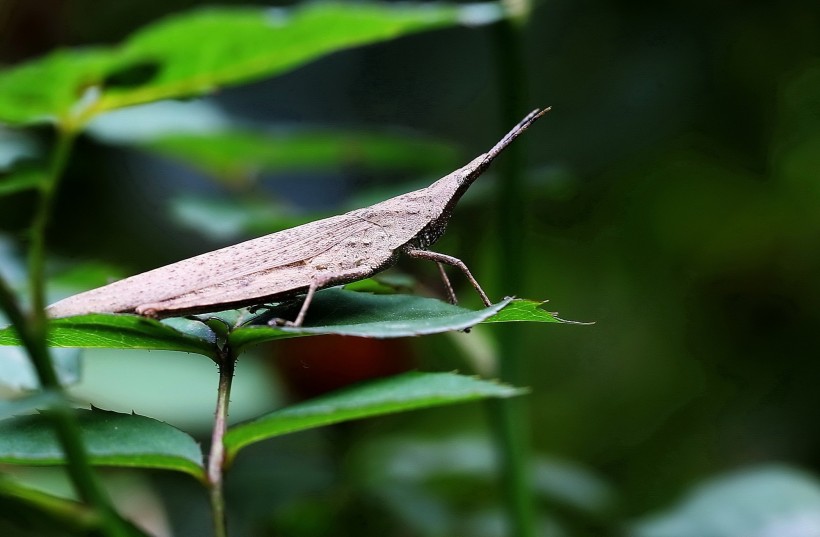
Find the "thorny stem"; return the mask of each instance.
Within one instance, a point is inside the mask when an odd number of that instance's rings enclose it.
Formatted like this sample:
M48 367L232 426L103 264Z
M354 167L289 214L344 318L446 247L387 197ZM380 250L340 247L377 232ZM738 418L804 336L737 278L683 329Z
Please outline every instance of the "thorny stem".
M533 537L535 533L534 499L532 495L529 414L525 398L491 400L490 405L495 438L499 448L503 473L502 483L511 527L511 535L518 537ZM509 149L500 169L501 178L498 185L499 251L497 257L503 264L498 273L505 293L520 293L524 284L524 269L525 263L522 212L523 153L520 145L513 144ZM520 21L506 19L495 25L493 34L501 118L504 124L513 124L524 107L526 82ZM500 376L503 381L516 386L526 382L520 327L510 325L499 331Z
M211 441L207 472L215 537L227 537L227 526L223 483L225 459L224 436L227 429L227 419L230 400L231 387L235 370L236 356L229 345L218 354L219 380L214 425Z

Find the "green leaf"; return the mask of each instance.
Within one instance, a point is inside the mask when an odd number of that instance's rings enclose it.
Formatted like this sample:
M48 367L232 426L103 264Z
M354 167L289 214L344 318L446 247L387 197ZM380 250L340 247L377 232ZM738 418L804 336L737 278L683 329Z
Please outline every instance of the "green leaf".
M300 336L330 334L380 338L406 337L462 330L483 322L533 321L538 322L566 322L539 308L539 302L506 299L482 310L470 310L435 299L401 294L381 295L331 288L316 293L303 328L269 327L266 320L274 317L294 318L301 304L299 300L274 306L262 314L249 315L246 310L200 315L201 319L228 314L230 327L237 326L230 332L229 341L237 353L247 346L277 339ZM216 353L216 336L205 322L186 318L171 318L159 321L131 314L90 314L49 321L48 343L54 347L109 348L169 350L196 353L211 357ZM14 329L10 326L0 329L0 346L20 345Z
M156 66L156 72L148 83L135 88L113 89L103 97L100 108L109 109L163 99L202 94L221 86L251 81L288 71L322 56L343 49L394 38L404 34L448 26L457 23L462 10L454 6L421 4L396 6L356 3L311 3L294 9L246 8L209 8L162 20L138 32L127 40L122 50L122 67L145 64Z
M452 169L456 161L456 152L445 144L421 137L388 132L383 133L299 129L294 131L281 130L276 132L234 131L170 134L143 144L142 148L182 161L207 173L223 179L243 181L259 172L271 172L301 170L337 170L341 167L355 166L380 171L400 170L421 173L437 172Z
M205 8L161 20L135 33L118 48L106 49L59 51L37 61L0 73L0 121L17 124L56 120L69 125L83 122L105 111L158 100L202 95L223 86L253 81L285 72L323 56L344 49L395 38L403 35L462 23L485 24L499 19L503 13L500 7L492 3L480 7L437 4L395 5L352 3L312 3L290 9L248 8Z
M227 241L270 233L304 224L315 220L318 215L297 213L289 208L259 198L257 194L254 198L237 200L215 199L188 196L176 198L170 201L172 216L182 224L215 241Z
M26 487L5 478L0 478L0 534L19 537L32 536L41 537L75 535L91 535L93 530L100 530L99 524L100 519L91 508L80 503L50 495L38 490Z
M12 171L6 174L0 175L0 196L6 195L26 190L36 189L42 185L47 181L46 171L40 168L26 166Z
M36 390L41 387L37 374L30 357L23 347L0 347L0 386L8 387L15 391L26 390ZM76 384L81 379L81 368L80 351L73 349L62 348L51 350L52 364L56 372L61 385L65 386Z
M524 390L480 379L448 373L416 373L404 374L359 385L278 410L256 419L229 429L224 440L229 459L233 458L239 450L248 445L265 439L317 427L346 421L416 409L456 403L491 397L509 397L522 394Z
M165 423L144 416L123 414L96 409L76 411L86 448L94 465L163 469L180 471L204 480L201 450L196 441L187 434ZM0 421L0 462L24 465L59 465L64 463L63 453L54 433L52 425L42 414L18 417Z
M687 537L694 536L733 537L803 535L815 535L820 524L820 483L812 476L794 469L780 466L768 466L744 471L712 480L698 487L681 503L666 513L655 516L635 526L630 535L636 537Z
M55 347L158 349L197 353L212 357L215 349L207 331L203 331L202 323L183 319L159 321L135 315L125 314L91 314L79 316L49 320L48 345ZM20 345L19 340L13 327L0 328L0 345ZM174 324L175 328L169 325Z
M236 350L249 345L281 338L307 335L330 334L380 338L389 338L425 335L469 328L496 314L510 303L511 299L506 299L487 308L475 311L451 305L440 300L409 295L376 295L348 291L338 288L330 288L317 293L310 307L304 326L299 328L260 326L248 326L237 329L230 335L230 342ZM269 317L294 318L301 303L293 303L271 309Z
M87 104L88 97L93 97L93 90L88 90L101 82L108 67L114 61L111 52L100 49L75 49L73 50L60 50L40 59L0 73L0 121L12 124L20 124L64 121L73 114L79 112L83 104Z
M547 311L542 308L546 302L519 299L513 299L505 308L482 322L486 323L507 322L517 322L521 321L532 322L570 323L577 324L584 324L582 323L575 323L571 321L567 321L557 317L557 313Z
M66 400L61 394L49 391L43 391L12 400L0 400L0 420L8 418L17 415L26 414L36 410L40 410L60 405L66 404Z

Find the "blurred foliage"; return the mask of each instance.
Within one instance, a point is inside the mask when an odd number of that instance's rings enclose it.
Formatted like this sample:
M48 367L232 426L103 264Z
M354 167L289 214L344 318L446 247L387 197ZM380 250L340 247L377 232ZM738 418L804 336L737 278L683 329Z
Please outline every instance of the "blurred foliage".
M554 105L553 113L521 140L540 179L528 183L523 238L528 257L523 297L550 297L549 308L596 324L582 329L524 329L522 338L529 360L535 450L584 469L586 488L565 481L550 490L580 492L571 502L546 492L539 504L545 529L556 535L607 535L628 527L635 535L700 537L728 519L718 535L760 535L788 526L788 535L808 537L816 534L820 434L816 428L819 279L820 59L820 6L815 1L720 3L700 1L644 4L613 0L537 4L524 32L531 105ZM80 140L57 204L49 242L61 265L95 258L123 267L118 274L136 272L218 246L245 233L260 233L344 208L373 192L418 183L436 170L412 166L390 170L341 164L299 170L269 169L247 161L225 173L253 171L253 180L229 187L211 180L203 159L160 156L149 141L112 142L95 133ZM341 426L251 446L228 475L236 534L367 535L418 534L456 527L465 535L485 535L496 529L497 490L491 477L448 471L447 463L425 463L404 452L432 438L484 430L480 409L466 406ZM207 133L251 132L267 136L285 127L308 131L328 126L349 133L413 132L454 141L464 162L487 147L508 125L496 124L497 88L488 57L492 52L487 29L450 29L340 53L270 80L227 89L205 100L223 114ZM16 31L0 34L2 58L10 63L64 46L118 42L148 22L196 4L192 0L99 2L17 2L1 16ZM463 258L482 282L495 282L494 213L471 191L437 249ZM164 475L153 477L177 535L200 535L203 508L189 482ZM422 365L471 371L492 349L472 349L457 335L403 344ZM14 173L39 167L50 135L35 129L23 144L2 142L0 188L17 189ZM0 225L18 243L23 241L32 198L22 191L0 200ZM169 210L185 195L196 207L229 208L238 219L202 209L191 222L207 222L217 233L199 233L180 226ZM287 397L288 378L272 370L262 397ZM403 435L391 457L370 458L369 446L386 442L397 430ZM419 480L384 481L392 460L407 465ZM100 81L110 75L99 66L99 52L89 51L81 63ZM440 289L434 273L405 263L425 288ZM115 78L108 104L125 103L129 81ZM483 465L485 453L464 449L455 460ZM367 349L374 360L389 360L397 354L391 347ZM434 445L417 457L446 459L452 452ZM281 351L272 347L247 360L274 361ZM13 108L9 119L30 119L31 110ZM487 289L495 299L511 293L497 285ZM748 468L744 474L710 480L736 468ZM48 61L51 69L67 60L56 52ZM775 460L803 470L770 469ZM773 523L748 525L771 514ZM548 465L545 476L563 475ZM23 22L39 31L21 32Z

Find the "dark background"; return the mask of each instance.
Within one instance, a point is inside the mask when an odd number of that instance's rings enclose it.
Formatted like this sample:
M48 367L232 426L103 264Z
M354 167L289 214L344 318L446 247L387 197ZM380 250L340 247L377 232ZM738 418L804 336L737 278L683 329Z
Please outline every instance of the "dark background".
M820 197L820 3L808 0L775 2L723 1L655 2L561 0L538 3L524 31L526 108L551 105L554 110L522 138L530 171L524 204L525 281L518 290L495 285L494 204L476 201L459 208L438 250L464 258L494 298L509 294L548 300L565 318L596 322L591 326L530 325L522 330L528 362L533 442L536 452L580 464L612 489L615 508L592 524L582 514L567 522L576 534L598 534L670 505L695 483L724 472L779 461L814 473L818 468L818 325ZM493 58L491 27L430 32L336 54L275 79L224 90L209 99L240 120L357 127L392 126L454 141L465 161L490 146L508 127L499 118L499 81ZM188 168L133 149L105 146L86 137L80 141L60 193L50 244L53 252L70 259L105 259L131 274L220 245L170 219L163 203L172 191L213 188ZM0 3L0 59L9 64L34 57L59 46L115 43L146 22L201 4L182 0L61 1ZM454 419L478 433L486 429L480 404L376 422L327 433L310 468L356 458L366 440L389 431L426 438L451 433ZM378 175L348 171L316 177L269 177L271 188L311 208L329 208L359 189L381 185ZM402 343L402 351L375 349L387 357L406 351L427 368L463 368L448 341ZM325 490L358 480L322 466L328 479L303 494L290 488L296 506L307 494L310 513L334 512ZM384 515L377 502L349 498L338 527L359 527ZM25 202L3 205L2 225L19 238L29 213ZM285 460L290 444L316 445L312 436L278 443L265 460ZM435 290L434 273L406 262L402 267L430 279ZM469 290L459 283L466 304L477 305ZM231 478L248 492L239 468ZM389 177L398 184L425 177Z

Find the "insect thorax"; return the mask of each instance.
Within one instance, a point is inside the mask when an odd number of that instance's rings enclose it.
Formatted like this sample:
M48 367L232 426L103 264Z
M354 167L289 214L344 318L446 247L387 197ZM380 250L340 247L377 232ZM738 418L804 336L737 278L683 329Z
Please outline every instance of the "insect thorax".
M419 248L424 249L432 245L444 234L449 218L449 214L445 213L436 219L427 224L410 242L410 243Z

